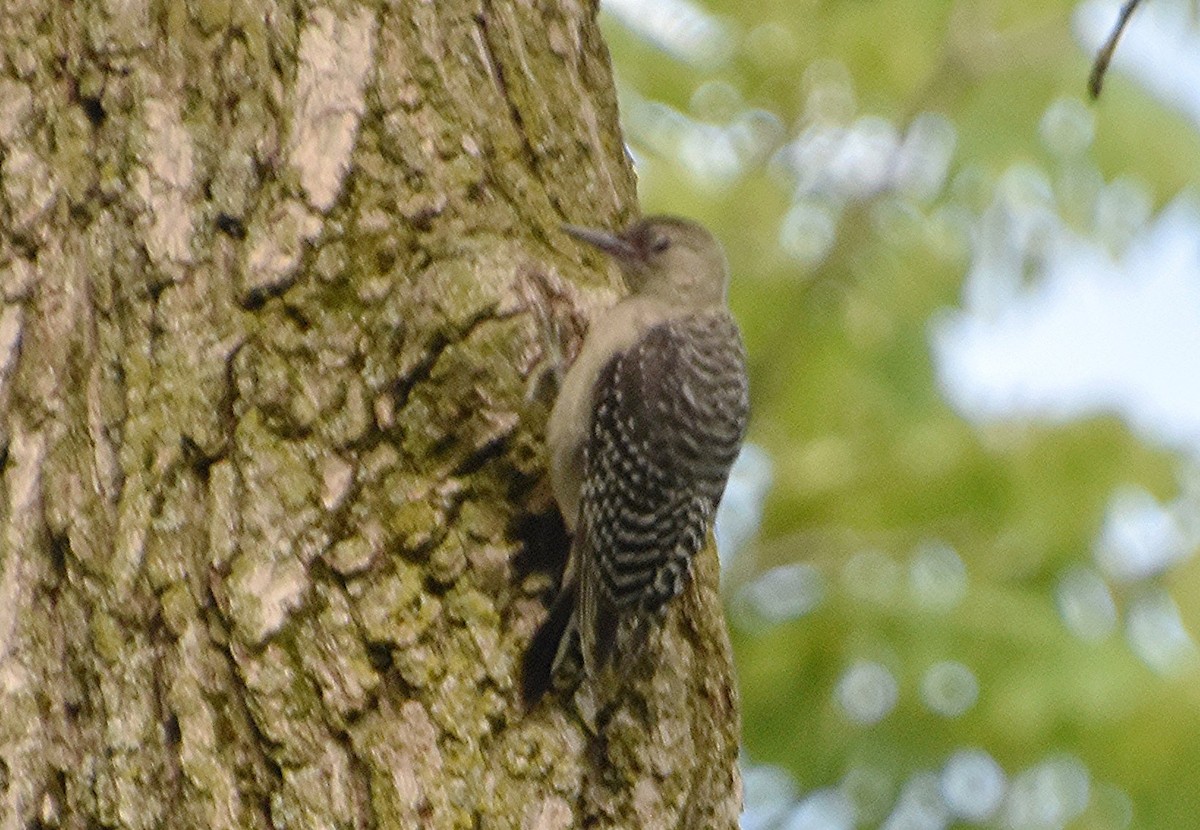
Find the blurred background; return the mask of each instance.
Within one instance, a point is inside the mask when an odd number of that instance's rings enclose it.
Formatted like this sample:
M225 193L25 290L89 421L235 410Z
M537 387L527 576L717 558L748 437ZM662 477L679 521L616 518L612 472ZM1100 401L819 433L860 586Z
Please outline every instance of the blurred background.
M1100 102L1086 99L1090 62L1118 16L1115 0L604 0L604 22L620 86L624 124L646 211L686 214L708 223L725 243L734 273L732 300L750 351L754 409L751 436L721 509L718 532L743 700L747 830L1007 828L1194 828L1200 825L1200 560L1200 195L1200 25L1194 0L1145 0L1121 41Z

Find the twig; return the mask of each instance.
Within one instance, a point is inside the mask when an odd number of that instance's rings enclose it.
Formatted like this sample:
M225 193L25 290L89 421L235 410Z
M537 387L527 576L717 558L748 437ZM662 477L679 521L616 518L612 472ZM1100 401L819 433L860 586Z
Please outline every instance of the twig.
M1092 98L1097 99L1101 92L1105 75L1114 53L1118 41L1126 27L1133 13L1142 0L1127 0L1121 9L1115 25L1108 39L1098 53L1089 77L1088 87Z

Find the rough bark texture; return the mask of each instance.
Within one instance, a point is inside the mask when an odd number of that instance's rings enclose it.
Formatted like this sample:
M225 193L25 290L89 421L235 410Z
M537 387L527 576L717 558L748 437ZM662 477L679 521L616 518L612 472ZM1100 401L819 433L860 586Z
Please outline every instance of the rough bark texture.
M523 568L518 525L544 469L542 435L548 403L525 393L542 352L534 306L570 319L614 295L556 228L562 220L617 225L634 213L634 188L618 130L611 73L592 4L565 0L457 0L315 4L225 0L187 2L4 0L0 25L0 827L345 828L734 827L738 805L736 702L711 550L629 697L599 738L588 733L569 700L554 698L526 715L516 702L521 651L542 614L551 576Z

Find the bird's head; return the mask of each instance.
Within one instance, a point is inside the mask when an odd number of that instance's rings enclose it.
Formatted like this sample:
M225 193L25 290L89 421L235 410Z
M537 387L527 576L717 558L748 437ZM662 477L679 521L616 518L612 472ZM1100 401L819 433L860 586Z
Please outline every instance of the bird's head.
M724 253L715 238L699 224L685 219L666 216L653 216L639 220L618 233L567 225L562 228L569 235L602 251L616 260L633 294L656 296L671 302L692 306L724 305L729 279Z

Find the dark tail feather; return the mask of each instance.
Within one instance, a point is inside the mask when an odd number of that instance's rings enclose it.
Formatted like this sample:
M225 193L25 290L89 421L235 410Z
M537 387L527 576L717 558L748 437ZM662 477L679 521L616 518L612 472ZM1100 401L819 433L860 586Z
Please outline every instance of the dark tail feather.
M532 708L552 686L554 665L576 604L577 585L573 582L560 591L550 609L548 616L534 635L526 652L523 668L523 699L527 708Z
M595 647L594 664L597 670L609 665L613 659L616 652L617 634L617 615L611 610L606 608L597 613L594 621L595 631L594 635ZM602 603L602 608L607 604Z

